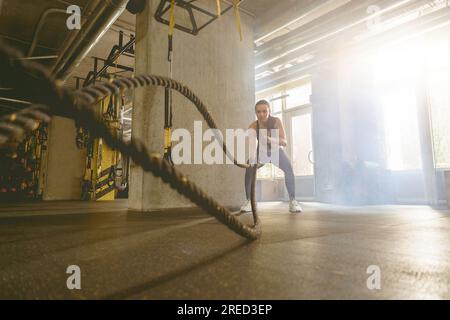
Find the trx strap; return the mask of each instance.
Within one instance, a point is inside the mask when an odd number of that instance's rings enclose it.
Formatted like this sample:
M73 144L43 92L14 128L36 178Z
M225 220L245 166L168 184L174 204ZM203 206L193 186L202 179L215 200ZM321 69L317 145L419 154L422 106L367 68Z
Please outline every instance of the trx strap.
M169 88L165 88L165 112L164 135L164 157L169 163L173 165L171 155L172 139L171 141L173 123L172 122L173 118L172 109L172 90ZM169 29L168 40L168 58L167 56L169 67L169 77L172 78L172 69L173 47L173 33L175 25L175 18L174 14L175 6L175 0L171 0L170 17Z
M274 117L269 116L267 126L267 136L268 138L271 137L271 129L275 129ZM256 128L257 136L257 141L258 139L257 146L257 163L259 163L259 156L260 136L260 130L259 121L257 121L257 130ZM269 140L267 139L266 143L267 149L267 154L270 158L271 154L271 144Z
M219 16L221 16L221 5L220 0L216 0L217 4L217 16L221 17Z
M260 139L259 122L257 119L257 130L256 128L257 136L257 147L256 151L257 155L257 163L259 163L259 153Z
M236 18L236 22L238 31L240 36L240 40L243 41L243 35L241 26L241 22L239 9L239 5L241 1L239 0L233 0L233 5Z

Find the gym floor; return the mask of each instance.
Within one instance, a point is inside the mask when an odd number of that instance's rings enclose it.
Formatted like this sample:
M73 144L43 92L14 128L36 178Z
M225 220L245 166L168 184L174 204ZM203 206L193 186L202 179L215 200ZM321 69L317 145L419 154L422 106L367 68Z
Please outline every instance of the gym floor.
M127 212L127 201L97 203L85 202L56 202L3 206L0 211L0 299L253 299L368 299L391 298L418 299L440 298L449 299L450 275L450 211L418 206L344 207L313 203L304 203L304 212L296 215L288 213L287 203L259 203L263 232L261 240L249 243L197 208L145 214ZM81 268L81 290L68 290L66 284L69 275L65 271L70 264ZM368 290L367 281L371 274L366 272L373 265L380 267L381 290ZM251 223L251 213L240 216Z

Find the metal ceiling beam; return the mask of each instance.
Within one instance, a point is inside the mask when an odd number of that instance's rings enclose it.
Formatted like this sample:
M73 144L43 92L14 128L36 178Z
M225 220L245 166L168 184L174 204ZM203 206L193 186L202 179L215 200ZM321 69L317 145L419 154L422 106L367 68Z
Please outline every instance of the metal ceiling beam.
M92 5L88 7L91 8L95 7L81 29L74 36L69 38L67 44L64 46L59 55L60 57L53 68L52 72L54 76L64 81L68 78L73 71L87 55L90 51L122 13L125 10L128 0L116 0L100 1L94 0Z
M446 26L450 26L450 8L444 8L396 27L388 31L363 40L356 41L352 39L348 39L339 43L340 47L360 55L365 55L369 53L371 49L386 44L393 43L414 37ZM285 82L300 76L300 75L309 73L314 68L325 63L331 62L334 58L318 46L315 46L313 53L318 56L315 59L278 72L266 77L260 79L256 81L256 90L261 91L277 85L278 83Z
M297 38L294 42L290 42L284 46L280 45L278 51L273 51L271 54L267 53L256 58L256 74L260 74L268 71L272 71L273 68L279 65L285 64L310 52L315 50L319 47L323 46L326 48L325 44L340 38L346 38L350 32L355 34L366 27L365 22L368 16L364 10L359 17L355 18L349 23L348 17L341 17L333 26L333 28L313 33L309 30L305 30L297 33ZM385 13L384 18L391 18L400 13L417 8L429 0L415 0L407 3L403 6L396 7L397 10ZM348 22L342 25L343 20Z

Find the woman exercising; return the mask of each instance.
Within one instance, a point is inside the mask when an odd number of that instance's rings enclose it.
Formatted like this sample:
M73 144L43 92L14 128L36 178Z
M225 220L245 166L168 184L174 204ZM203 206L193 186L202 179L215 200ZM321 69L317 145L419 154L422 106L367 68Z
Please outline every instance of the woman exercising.
M289 195L290 201L289 210L293 213L302 211L301 207L295 199L295 179L291 163L282 147L286 147L287 143L285 131L282 123L279 118L270 116L270 105L268 101L264 100L259 100L255 106L255 111L257 118L248 128L251 129L256 130L258 141L258 148L263 147L263 151L259 150L259 152L266 152L270 158L271 149L278 148L279 154L279 160L277 166L285 173L285 184ZM241 208L241 212L251 212L251 207L250 199L251 191L251 181L252 183L251 169L247 168L245 175L245 190L247 200ZM272 129L277 129L279 133L279 137L277 138L269 136ZM265 148L261 141L267 141L267 147Z

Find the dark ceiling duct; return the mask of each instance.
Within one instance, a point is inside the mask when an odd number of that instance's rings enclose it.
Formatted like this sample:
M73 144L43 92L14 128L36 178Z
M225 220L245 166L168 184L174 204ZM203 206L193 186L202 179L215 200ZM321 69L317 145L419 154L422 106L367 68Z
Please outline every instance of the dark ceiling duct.
M127 10L131 13L135 15L143 12L145 8L147 0L130 0L127 6Z
M115 22L125 9L129 0L112 0L104 1L92 0L88 6L86 11L93 11L88 15L87 20L79 31L74 35L69 37L63 46L59 54L59 58L55 64L52 71L54 76L64 81L67 79L72 72L81 62L109 28Z

